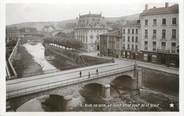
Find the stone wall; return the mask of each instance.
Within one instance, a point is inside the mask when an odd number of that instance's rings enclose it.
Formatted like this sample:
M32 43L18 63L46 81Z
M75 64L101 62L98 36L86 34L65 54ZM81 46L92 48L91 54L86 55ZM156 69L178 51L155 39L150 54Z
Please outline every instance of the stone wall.
M175 96L180 96L178 95L179 93L179 75L171 74L155 70L149 69L144 68L143 71L143 86L147 88L153 89L161 92Z

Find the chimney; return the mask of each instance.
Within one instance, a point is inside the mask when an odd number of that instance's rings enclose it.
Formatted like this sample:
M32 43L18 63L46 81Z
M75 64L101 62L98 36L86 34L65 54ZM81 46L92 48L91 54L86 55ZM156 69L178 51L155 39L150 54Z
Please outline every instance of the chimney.
M148 10L148 4L145 4L145 10Z
M169 4L167 1L165 4L165 8L168 8Z

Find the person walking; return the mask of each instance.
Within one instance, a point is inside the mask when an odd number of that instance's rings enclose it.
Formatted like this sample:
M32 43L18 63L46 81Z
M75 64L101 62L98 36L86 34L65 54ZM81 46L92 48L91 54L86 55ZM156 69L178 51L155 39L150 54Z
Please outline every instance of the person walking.
M80 70L80 77L82 77L82 72Z
M88 72L88 78L90 78L90 72Z
M96 70L96 74L98 75L98 67Z

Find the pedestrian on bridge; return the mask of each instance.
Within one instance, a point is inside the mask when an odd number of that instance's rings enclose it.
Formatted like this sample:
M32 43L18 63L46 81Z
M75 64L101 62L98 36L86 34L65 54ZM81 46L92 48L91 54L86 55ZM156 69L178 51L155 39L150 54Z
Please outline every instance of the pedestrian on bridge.
M82 77L82 72L80 70L80 77Z
M90 72L88 72L88 78L90 78Z
M98 75L98 67L96 70L96 74Z

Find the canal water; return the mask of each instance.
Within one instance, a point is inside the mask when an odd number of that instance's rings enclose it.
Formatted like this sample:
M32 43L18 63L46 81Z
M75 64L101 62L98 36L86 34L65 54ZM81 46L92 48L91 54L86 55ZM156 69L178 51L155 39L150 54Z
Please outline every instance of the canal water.
M35 62L39 64L41 67L43 72L46 72L50 70L57 70L56 67L55 67L51 64L49 63L45 57L44 52L45 54L45 49L43 45L41 44L43 43L37 43L33 44L29 43L27 43L23 44L23 45L28 52L30 54L31 54Z

